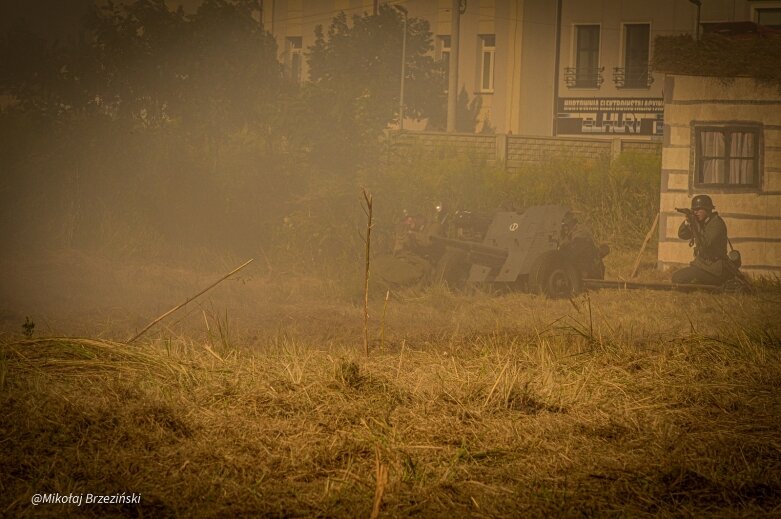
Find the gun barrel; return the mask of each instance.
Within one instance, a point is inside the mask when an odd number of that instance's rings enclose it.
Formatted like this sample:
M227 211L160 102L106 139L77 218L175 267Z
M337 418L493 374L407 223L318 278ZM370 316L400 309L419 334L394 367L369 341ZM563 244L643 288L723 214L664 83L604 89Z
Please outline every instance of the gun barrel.
M510 253L508 250L480 243L449 238L434 235L429 237L432 242L441 244L450 247L464 251L472 255L472 262L482 265L502 265L505 261Z

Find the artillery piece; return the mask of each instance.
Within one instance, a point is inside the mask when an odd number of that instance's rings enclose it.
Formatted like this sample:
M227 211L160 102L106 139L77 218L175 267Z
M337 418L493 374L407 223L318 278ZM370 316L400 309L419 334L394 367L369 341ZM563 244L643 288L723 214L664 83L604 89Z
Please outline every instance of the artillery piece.
M572 212L566 207L555 205L532 206L522 213L507 211L496 212L489 218L462 212L454 214L454 222L449 222L449 215L443 213L429 226L408 218L405 233L394 254L398 260L428 266L428 276L435 281L444 281L451 285L472 284L502 284L514 289L543 293L551 297L568 297L583 290L583 279L604 279L604 269L602 258L610 251L605 244L597 248L590 233L578 223Z

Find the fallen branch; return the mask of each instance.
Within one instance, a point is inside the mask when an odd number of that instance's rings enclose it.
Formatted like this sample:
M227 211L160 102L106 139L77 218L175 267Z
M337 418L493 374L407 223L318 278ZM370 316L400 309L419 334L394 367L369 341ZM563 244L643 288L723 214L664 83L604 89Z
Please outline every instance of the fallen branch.
M164 318L178 310L202 295L233 275L241 270L252 262L254 258L247 261L201 291L163 314L150 323L146 327L133 337L127 341L128 344L132 343L140 337L156 324L164 319Z

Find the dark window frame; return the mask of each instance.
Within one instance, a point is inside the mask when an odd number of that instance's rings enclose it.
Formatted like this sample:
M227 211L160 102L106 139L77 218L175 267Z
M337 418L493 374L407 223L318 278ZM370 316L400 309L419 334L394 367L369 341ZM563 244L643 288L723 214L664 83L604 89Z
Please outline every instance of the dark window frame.
M651 23L624 23L623 48L624 84L623 88L632 89L646 89L650 88L649 77L650 73L651 37ZM632 33L643 27L646 31L646 38L644 46L644 52L640 51L640 55L644 54L644 63L639 65L632 62L637 57L635 55L639 48L630 48Z
M601 24L585 23L583 24L574 24L574 63L575 75L574 88L599 88L601 81L600 57L601 51L602 29ZM585 38L581 38L581 30L585 36L586 31L594 31L596 34L596 38L589 38L596 41L589 41L590 45L581 47L581 43ZM581 59L589 53L592 59ZM584 63L584 61L589 61L589 63Z
M707 189L713 192L733 193L738 192L761 192L763 184L764 134L764 126L760 123L751 121L703 122L694 120L691 124L691 166L690 187L692 191ZM727 180L730 175L730 160L737 158L731 156L731 140L735 133L750 133L754 136L752 149L754 162L753 167L753 183L707 183L702 181L704 174L702 168L706 159L720 159L725 161L724 175ZM705 132L716 132L724 135L724 155L704 156L701 147L701 135Z
M756 20L756 23L762 24L763 20L762 21L763 14L775 14L777 15L781 13L781 7L777 6L756 6L754 8ZM763 26L767 27L777 29L781 28L781 24L766 24Z

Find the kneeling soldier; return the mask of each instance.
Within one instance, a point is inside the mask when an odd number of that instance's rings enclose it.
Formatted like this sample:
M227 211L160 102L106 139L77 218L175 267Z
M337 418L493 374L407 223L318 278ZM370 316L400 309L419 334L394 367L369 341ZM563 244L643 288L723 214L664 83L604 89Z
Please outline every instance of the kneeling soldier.
M679 238L690 241L690 246L694 246L694 259L689 266L676 271L672 276L672 282L678 284L695 284L720 285L735 275L726 263L728 241L726 224L714 209L713 203L709 195L697 195L692 199L691 212L687 212L687 217L680 226L678 232Z

